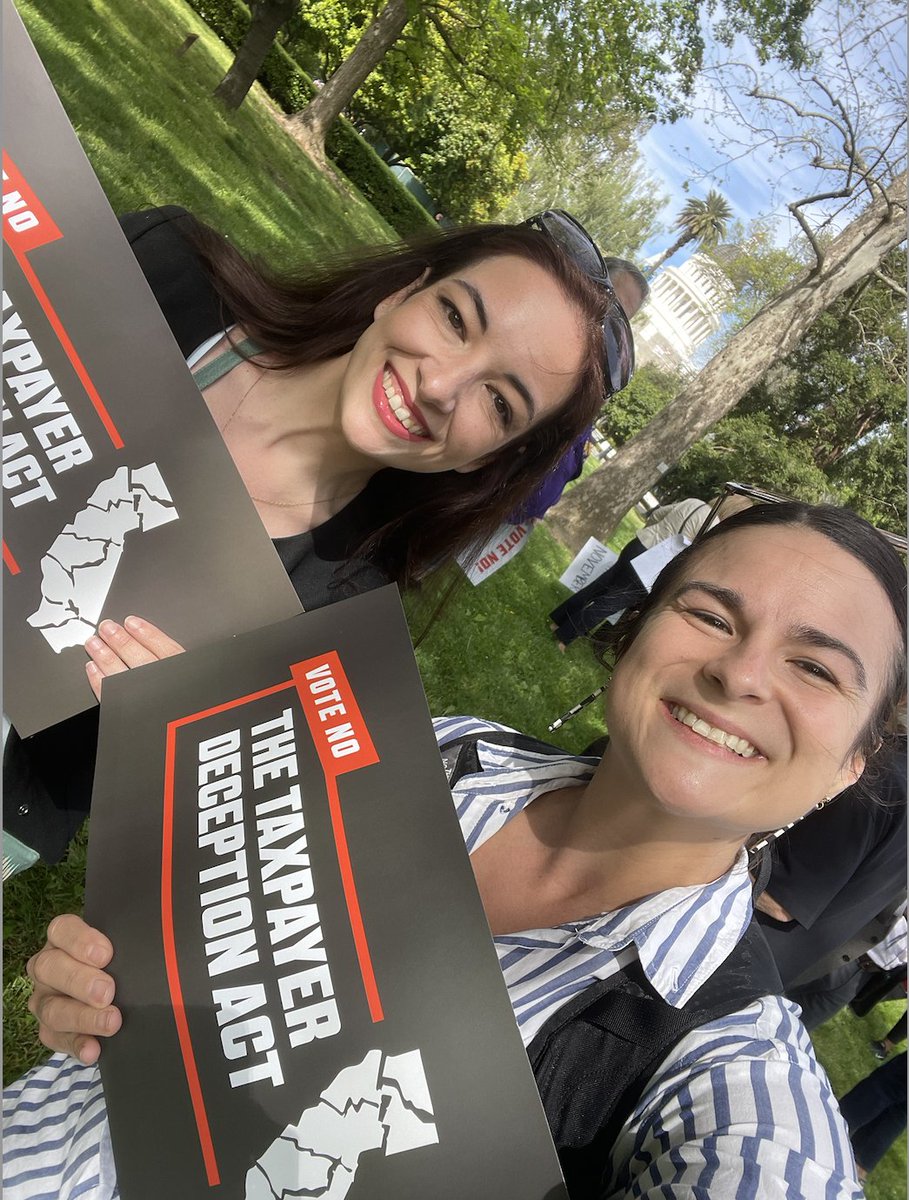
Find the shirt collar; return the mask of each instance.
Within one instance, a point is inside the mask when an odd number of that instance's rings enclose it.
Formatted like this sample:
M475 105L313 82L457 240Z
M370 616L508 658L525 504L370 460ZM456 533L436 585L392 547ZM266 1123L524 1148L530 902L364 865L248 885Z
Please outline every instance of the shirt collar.
M618 952L633 943L644 972L652 986L669 1004L680 1008L722 964L742 937L752 917L751 883L746 850L742 848L730 870L711 883L672 888L649 896L613 912L600 914L561 927L561 931L594 950ZM526 786L526 800L514 806L515 813L547 791L567 785L585 783L593 776L597 759L554 756L477 741L477 753L484 773L497 773L499 782Z

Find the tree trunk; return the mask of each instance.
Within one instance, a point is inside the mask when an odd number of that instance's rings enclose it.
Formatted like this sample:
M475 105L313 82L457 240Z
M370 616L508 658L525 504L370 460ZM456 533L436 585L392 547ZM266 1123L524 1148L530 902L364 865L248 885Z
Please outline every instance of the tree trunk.
M786 292L766 306L726 344L697 377L636 436L619 449L616 455L570 492L546 517L552 533L575 553L592 534L605 541L641 496L659 481L661 464L671 465L737 404L774 363L791 352L814 322L842 293L878 268L884 256L905 240L906 173L886 188L893 210L879 197L826 247L823 267L814 274L806 272ZM770 488L774 480L747 480Z
M280 29L293 15L297 0L261 0L253 7L249 27L230 68L215 90L214 95L230 111L238 108L256 79Z
M307 107L292 116L286 123L286 127L309 154L317 160L324 160L324 143L329 128L402 33L410 18L411 10L407 0L388 0L385 6L362 36L350 54L317 93Z
M660 255L656 262L650 265L647 271L648 277L653 277L663 264L679 250L690 242L695 240L695 235L690 233L683 233L676 242Z

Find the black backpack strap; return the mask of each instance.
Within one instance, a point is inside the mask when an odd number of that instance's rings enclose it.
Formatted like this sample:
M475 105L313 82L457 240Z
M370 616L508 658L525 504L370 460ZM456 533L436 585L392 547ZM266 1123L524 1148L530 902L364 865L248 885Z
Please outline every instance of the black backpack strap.
M528 1052L572 1200L600 1200L610 1173L611 1151L617 1137L660 1063L687 1033L722 1016L740 1010L759 997L781 991L778 973L760 929L753 922L740 942L719 969L680 1010L672 1007L651 987L638 960L606 980L599 981L556 1012L534 1037Z
M466 775L477 773L481 768L476 747L478 741L547 755L553 757L572 757L569 752L530 735L507 731L489 730L460 737L439 745L450 788Z

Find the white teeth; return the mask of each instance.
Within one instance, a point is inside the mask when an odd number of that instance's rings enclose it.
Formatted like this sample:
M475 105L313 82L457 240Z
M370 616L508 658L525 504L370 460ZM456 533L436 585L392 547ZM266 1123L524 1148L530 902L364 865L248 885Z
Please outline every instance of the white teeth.
M672 705L670 711L674 718L708 740L725 747L742 757L749 758L758 753L755 747L743 738L712 726L704 720L680 705Z
M396 389L394 379L390 371L386 369L383 375L383 389L394 414L407 431L415 435L424 437L428 436L428 431L415 420Z

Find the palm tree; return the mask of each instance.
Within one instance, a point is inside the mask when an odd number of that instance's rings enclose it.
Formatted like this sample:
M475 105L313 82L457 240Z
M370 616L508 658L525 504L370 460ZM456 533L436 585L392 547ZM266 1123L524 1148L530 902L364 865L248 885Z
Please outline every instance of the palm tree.
M732 216L732 211L726 199L717 191L711 190L703 201L694 197L688 201L676 221L675 226L680 232L680 237L650 266L648 274L652 275L681 248L694 240L702 247L714 247L726 237L728 223Z

